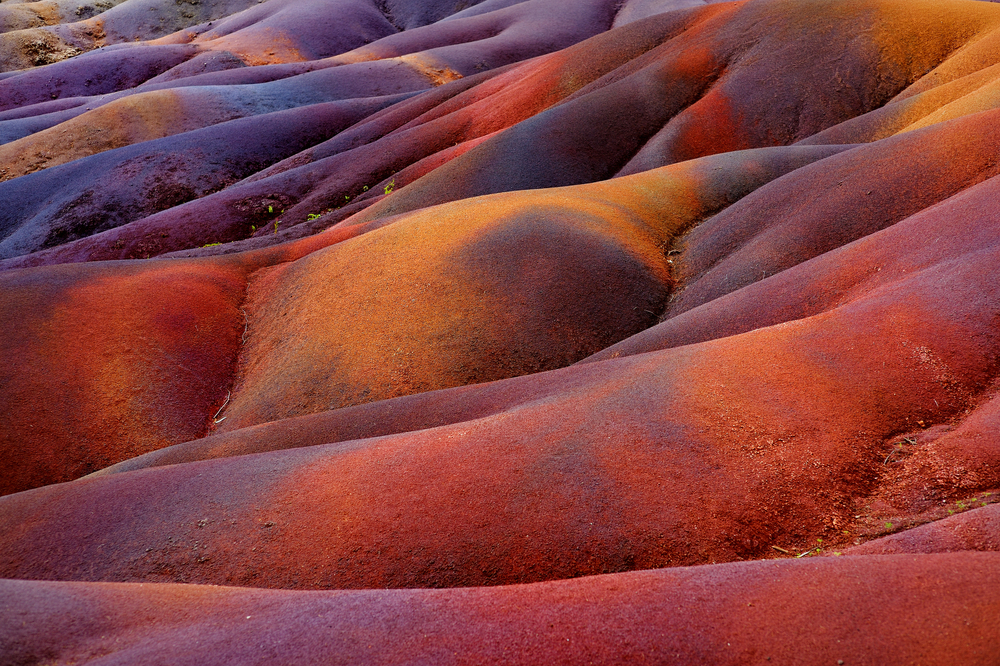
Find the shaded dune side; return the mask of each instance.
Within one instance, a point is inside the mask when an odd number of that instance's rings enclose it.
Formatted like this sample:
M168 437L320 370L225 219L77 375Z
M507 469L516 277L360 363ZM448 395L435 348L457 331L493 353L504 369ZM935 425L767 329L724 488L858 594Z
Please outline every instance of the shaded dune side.
M329 103L234 120L173 137L140 143L78 160L0 184L0 190L11 206L0 213L0 229L5 237L0 243L0 255L8 257L58 244L162 210L223 187L255 171L334 134L371 110L367 105Z

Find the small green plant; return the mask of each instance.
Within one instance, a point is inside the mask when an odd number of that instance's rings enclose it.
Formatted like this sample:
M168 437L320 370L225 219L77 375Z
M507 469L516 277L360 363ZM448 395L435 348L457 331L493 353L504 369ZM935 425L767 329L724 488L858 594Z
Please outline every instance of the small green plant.
M204 248L218 246L222 245L222 243L220 242L217 242L213 243L209 243L202 246Z
M274 222L274 234L276 235L278 231L278 227L280 222L280 220L276 219Z
M885 525L885 529L893 529L893 523L891 522L886 522Z
M268 208L268 212L269 214L273 214L273 207L269 205Z
M389 194L393 191L395 184L394 178L392 181L385 186L384 191L385 196Z
M363 192L367 192L369 188L368 187L366 184L364 187L363 185Z
M320 218L322 216L318 213L311 213L307 215L307 221L310 221L315 220Z

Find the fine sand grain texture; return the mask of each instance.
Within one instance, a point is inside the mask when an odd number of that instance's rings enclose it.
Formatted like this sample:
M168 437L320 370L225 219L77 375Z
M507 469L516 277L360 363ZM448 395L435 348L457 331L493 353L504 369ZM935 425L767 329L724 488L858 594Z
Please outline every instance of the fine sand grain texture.
M612 664L993 665L1000 650L1000 3L966 0L100 0L0 1L0 345L0 664Z

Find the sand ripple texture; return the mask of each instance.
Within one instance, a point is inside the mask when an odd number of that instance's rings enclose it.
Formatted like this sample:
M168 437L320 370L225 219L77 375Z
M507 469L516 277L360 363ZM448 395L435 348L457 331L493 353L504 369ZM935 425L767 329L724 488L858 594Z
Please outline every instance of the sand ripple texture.
M0 1L0 664L746 664L997 665L1000 659L1000 3L969 0L97 0Z

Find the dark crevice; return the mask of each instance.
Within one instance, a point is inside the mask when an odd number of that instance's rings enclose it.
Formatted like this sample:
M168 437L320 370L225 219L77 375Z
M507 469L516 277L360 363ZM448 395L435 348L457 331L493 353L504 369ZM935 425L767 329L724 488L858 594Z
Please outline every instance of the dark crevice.
M244 352L250 333L250 325L249 314L246 309L249 298L249 288L255 271L246 274L242 297L236 307L237 314L241 319L241 325L237 334L239 341L230 361L224 387L226 392L225 397L220 393L210 412L200 433L195 439L200 439L215 434L218 426L226 419L225 411L232 402L235 395L236 384L241 370L245 365Z
M373 3L376 9L383 15L387 22L395 28L397 32L402 32L406 30L405 26L400 24L397 19L393 14L387 0L373 0Z

